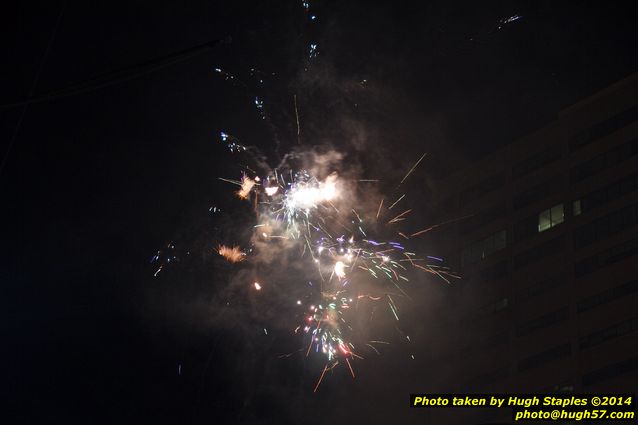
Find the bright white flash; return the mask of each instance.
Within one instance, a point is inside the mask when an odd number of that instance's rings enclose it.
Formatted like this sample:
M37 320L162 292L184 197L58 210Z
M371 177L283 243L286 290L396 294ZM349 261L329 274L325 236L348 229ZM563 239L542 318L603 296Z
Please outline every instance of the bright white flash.
M333 200L339 195L336 186L336 175L330 175L325 182L320 183L316 186L302 185L298 185L290 190L287 195L286 201L286 205L289 210L315 208L319 203Z
M345 276L345 264L341 261L337 261L335 264L334 269L334 273L340 278L344 278Z
M270 186L272 187L267 187L266 186L265 191L268 196L272 196L278 192L279 187L277 186Z

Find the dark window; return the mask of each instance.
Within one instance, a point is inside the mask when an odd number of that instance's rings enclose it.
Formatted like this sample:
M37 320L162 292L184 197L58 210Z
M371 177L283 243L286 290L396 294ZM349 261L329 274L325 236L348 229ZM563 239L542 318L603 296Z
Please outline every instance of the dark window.
M466 317L463 321L466 325L476 321L476 319L484 317L489 316L494 313L497 313L506 309L510 306L511 302L508 298L502 298L481 307L471 312Z
M485 268L479 272L475 275L477 280L482 281L491 281L500 279L508 274L508 260L502 260L494 264Z
M577 303L577 309L578 313L585 312L618 299L632 294L638 292L638 278L613 288L608 289L592 296L588 297Z
M601 138L611 134L619 129L624 127L637 120L638 118L638 104L593 126L572 136L569 142L570 150L573 151L589 144Z
M565 320L569 317L569 307L563 307L563 308L547 314L540 316L518 326L516 330L518 338L533 332L550 326L561 322Z
M464 266L481 260L493 253L506 247L506 230L502 230L488 236L488 237L473 243L462 251L462 263Z
M536 202L547 197L550 193L550 183L551 182L547 181L534 186L521 193L515 196L513 200L513 205L514 211Z
M538 215L534 215L526 218L518 222L514 226L514 238L516 241L520 241L537 234L538 230Z
M501 367L486 373L480 375L473 378L467 382L467 384L461 386L461 392L468 392L475 391L483 387L487 384L499 381L508 377L509 373L509 369L506 365L506 367Z
M491 176L472 186L463 191L460 195L460 201L462 205L472 201L492 191L497 189L503 185L505 181L504 176L501 174Z
M637 190L638 190L638 173L620 179L600 189L586 195L580 199L580 207L583 212L587 212L627 195Z
M583 375L583 386L588 386L626 374L638 369L638 356L637 356L597 369Z
M482 351L488 349L492 349L504 345L508 343L510 339L510 335L509 330L505 330L490 335L474 344L469 345L463 348L460 353L462 357L468 357L476 354L477 351Z
M514 269L518 269L533 263L542 259L542 258L562 252L564 243L564 239L562 235L557 237L521 253L515 256L514 261Z
M534 355L521 360L518 364L518 370L522 371L535 368L545 363L569 356L571 355L571 343L567 343L549 349Z
M573 216L579 216L582 212L581 200L579 199L572 202L572 212Z
M579 339L580 349L586 349L603 343L609 340L634 332L638 329L638 318L633 318L614 325L597 332L595 332L583 337Z
M579 227L574 231L573 236L574 246L576 250L592 243L609 237L638 224L638 204L633 204L599 218L589 223Z
M591 273L598 269L603 268L638 254L638 237L615 246L586 259L582 260L575 264L574 268L575 276L578 277Z
M563 275L557 275L536 283L520 291L518 298L518 301L521 302L525 301L529 299L547 292L552 289L564 283L565 279Z
M523 176L535 171L556 160L560 157L560 153L556 148L552 148L537 153L526 159L515 164L512 168L512 173L513 179L517 179Z
M611 149L604 153L582 163L573 168L571 174L571 179L572 183L577 183L606 169L611 168L624 161L638 155L638 137L630 141Z
M499 204L489 209L482 211L477 214L470 217L462 221L460 225L460 228L463 233L466 233L472 231L493 221L504 215L506 211L506 206L503 204Z
M566 381L559 385L554 385L546 388L540 391L542 393L556 393L569 394L574 392L574 388L573 384L569 383L569 381Z

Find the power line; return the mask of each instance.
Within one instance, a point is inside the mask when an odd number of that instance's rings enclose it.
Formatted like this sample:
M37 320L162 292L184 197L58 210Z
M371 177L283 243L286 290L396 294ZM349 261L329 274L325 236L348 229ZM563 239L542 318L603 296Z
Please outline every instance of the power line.
M32 84L27 97L31 98L34 94L47 58L54 43L63 14L66 8L66 1L62 6L59 13L50 38L41 60ZM17 106L23 106L11 137L7 148L0 164L0 174L1 176L10 154L17 139L18 134L27 112L29 103L23 102L15 105Z
M63 7L57 21L52 35L29 93L29 97L22 101L0 105L0 109L10 109L22 106L22 110L6 151L0 164L0 176L3 171L16 140L29 105L49 101L81 94L111 86L143 76L177 63L184 61L202 53L211 50L220 44L230 44L232 40L230 36L215 40L135 65L101 74L79 83L74 84L38 97L33 97L40 75L58 29L64 9Z
M0 105L0 109L5 109L53 100L76 95L96 90L107 87L127 81L146 75L174 64L191 58L204 52L212 49L220 44L228 44L232 39L229 37L212 41L158 58L143 63L98 75L88 80L68 86L35 98L32 97L22 101Z

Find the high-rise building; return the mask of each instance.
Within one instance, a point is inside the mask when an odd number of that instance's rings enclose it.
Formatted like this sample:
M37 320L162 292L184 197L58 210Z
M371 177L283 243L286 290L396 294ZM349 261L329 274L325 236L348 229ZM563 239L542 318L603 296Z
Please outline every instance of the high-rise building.
M435 185L441 220L466 217L438 231L438 241L452 267L460 271L463 279L450 286L444 309L449 320L446 332L441 332L440 344L433 344L433 358L437 363L436 388L460 392L589 392L623 393L636 392L638 376L638 79L638 73L562 111L556 120L545 127L477 161ZM484 423L510 421L510 411L466 409L452 413L439 411L437 423Z

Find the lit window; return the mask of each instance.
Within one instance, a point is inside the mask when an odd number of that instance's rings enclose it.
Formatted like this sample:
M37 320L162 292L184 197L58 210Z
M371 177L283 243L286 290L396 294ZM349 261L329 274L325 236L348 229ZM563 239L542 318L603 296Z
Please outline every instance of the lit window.
M543 211L539 214L538 219L538 232L542 232L559 224L564 221L564 207L562 203Z
M551 224L551 210L549 209L544 211L543 211L539 214L538 223L538 232L541 232L546 230L552 227Z
M551 208L551 213L552 225L560 224L560 223L564 222L564 207L562 203L560 204L555 206Z
M582 213L581 204L581 200L577 200L573 201L573 216L577 216L581 214Z

